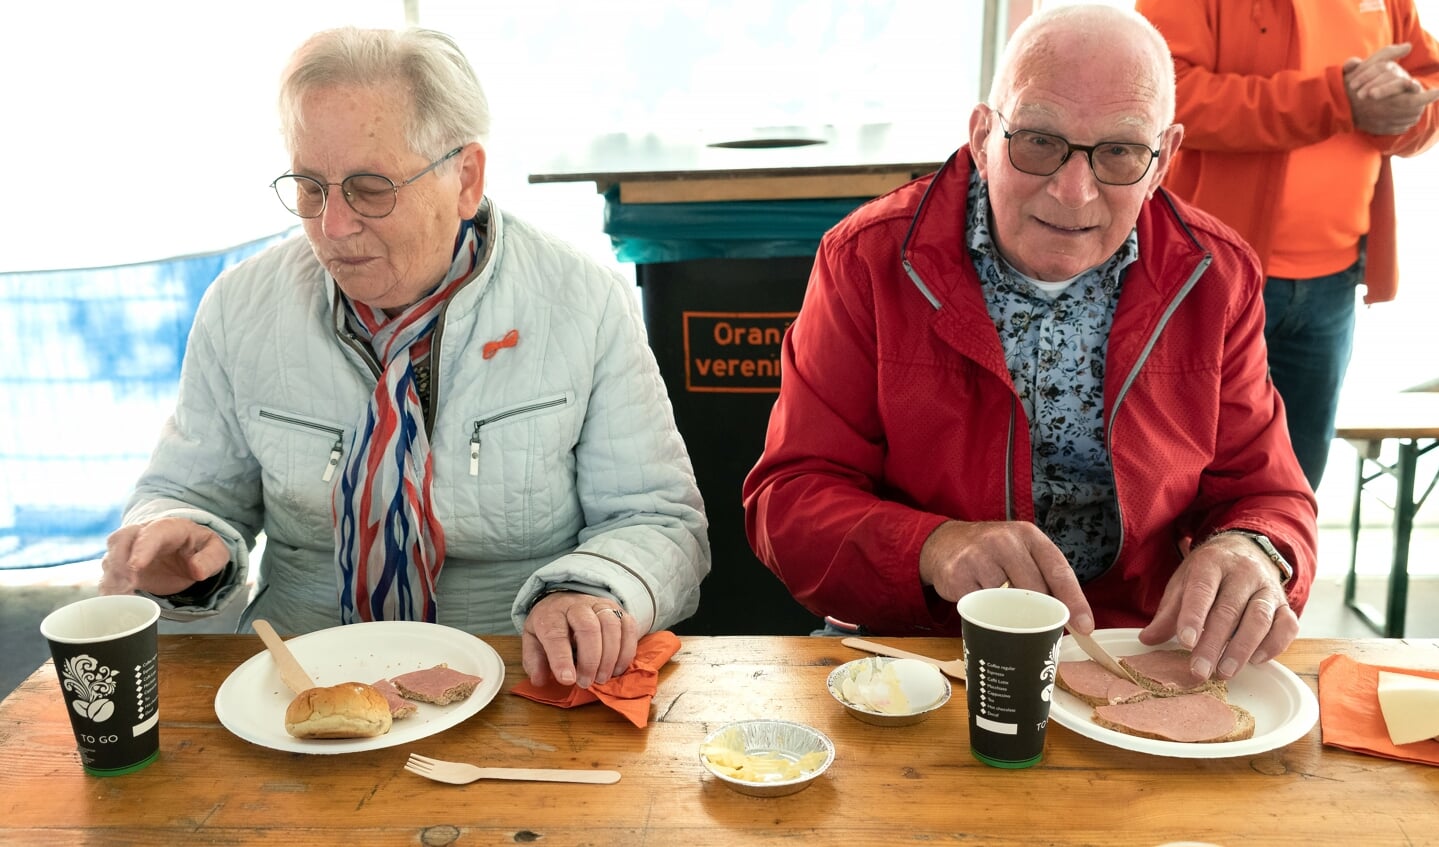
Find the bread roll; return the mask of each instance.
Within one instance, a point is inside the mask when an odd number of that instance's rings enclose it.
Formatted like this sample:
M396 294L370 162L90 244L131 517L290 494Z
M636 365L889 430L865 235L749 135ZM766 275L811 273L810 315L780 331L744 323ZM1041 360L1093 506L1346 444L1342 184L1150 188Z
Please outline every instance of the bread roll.
M347 682L332 686L307 689L296 696L286 710L285 723L287 732L294 737L325 739L374 737L388 733L392 724L391 710L384 696L371 685L355 682Z

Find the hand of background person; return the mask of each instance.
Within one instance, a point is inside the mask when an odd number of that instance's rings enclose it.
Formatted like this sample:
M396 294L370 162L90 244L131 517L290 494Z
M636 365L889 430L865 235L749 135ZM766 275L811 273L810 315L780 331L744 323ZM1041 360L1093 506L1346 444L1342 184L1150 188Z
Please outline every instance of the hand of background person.
M1397 61L1411 52L1411 45L1407 43L1384 46L1363 60L1353 56L1346 61L1343 67L1345 86L1351 100L1380 100L1396 94L1415 92L1423 88Z
M165 518L146 523L124 526L107 537L107 550L102 562L102 575L99 586L101 594L129 594L138 589L157 595L176 594L196 583L220 572L230 561L230 549L216 532L185 518Z
M1429 104L1439 100L1439 89L1427 91L1395 61L1410 52L1410 44L1398 44L1382 48L1366 59L1351 58L1344 65L1345 84L1356 129L1374 135L1397 135L1406 132L1416 124Z
M1289 646L1299 632L1298 615L1289 607L1278 570L1253 540L1239 533L1219 535L1191 550L1167 585L1154 619L1139 633L1141 643L1154 645L1175 637L1182 646L1191 649L1193 673L1207 678L1213 673L1223 680L1233 677L1246 662L1258 664L1273 658Z
M1382 100L1366 100L1354 101L1354 115L1356 128L1372 135L1398 135L1406 132L1418 122L1427 106L1439 99L1439 89L1392 95Z
M1008 581L1011 587L1031 590L1055 596L1069 608L1071 627L1087 635L1094 629L1093 615L1070 565L1063 554L1037 526L1028 522L972 522L948 521L934 530L923 546L919 564L921 581L932 586L941 597L952 602L975 590L998 587Z
M575 684L587 689L592 683L603 683L627 670L635 657L639 635L635 618L608 599L574 592L557 592L544 597L537 602L526 617L522 632L522 665L534 686L544 686L552 678L562 684Z

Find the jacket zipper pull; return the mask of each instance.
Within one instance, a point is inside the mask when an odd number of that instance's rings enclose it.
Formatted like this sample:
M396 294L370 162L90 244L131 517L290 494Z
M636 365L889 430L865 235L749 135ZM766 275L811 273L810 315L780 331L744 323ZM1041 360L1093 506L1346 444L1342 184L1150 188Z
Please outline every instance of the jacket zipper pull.
M477 421L474 426L473 434L470 440L470 457L469 472L471 476L478 476L479 472L480 446L480 438L481 422Z
M332 480L342 454L342 443L340 439L337 439L332 448L327 465L322 477L322 481L329 482Z

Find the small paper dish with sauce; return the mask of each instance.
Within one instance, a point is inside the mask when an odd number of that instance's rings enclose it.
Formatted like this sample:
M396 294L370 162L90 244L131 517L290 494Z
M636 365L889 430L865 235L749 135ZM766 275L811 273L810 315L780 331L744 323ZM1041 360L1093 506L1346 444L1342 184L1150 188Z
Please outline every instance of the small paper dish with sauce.
M837 667L828 675L827 686L829 692L853 717L870 724L882 726L899 726L916 724L926 719L951 699L951 687L947 679L932 665L918 660L875 656L854 660Z

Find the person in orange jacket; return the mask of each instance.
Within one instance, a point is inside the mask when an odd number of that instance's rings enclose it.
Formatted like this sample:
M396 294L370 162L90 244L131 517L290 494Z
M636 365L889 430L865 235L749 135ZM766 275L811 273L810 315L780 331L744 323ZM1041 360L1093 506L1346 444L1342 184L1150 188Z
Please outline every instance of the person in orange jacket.
M1257 251L1265 272L1265 332L1271 376L1285 404L1291 441L1310 486L1319 487L1327 460L1341 387L1352 349L1357 285L1364 283L1366 304L1393 300L1398 282L1394 198L1389 157L1415 155L1435 143L1439 122L1439 44L1422 28L1413 0L1325 0L1303 4L1287 0L1137 0L1136 9L1154 23L1168 42L1176 68L1176 122L1185 125L1184 142L1167 175L1164 187L1233 226Z

